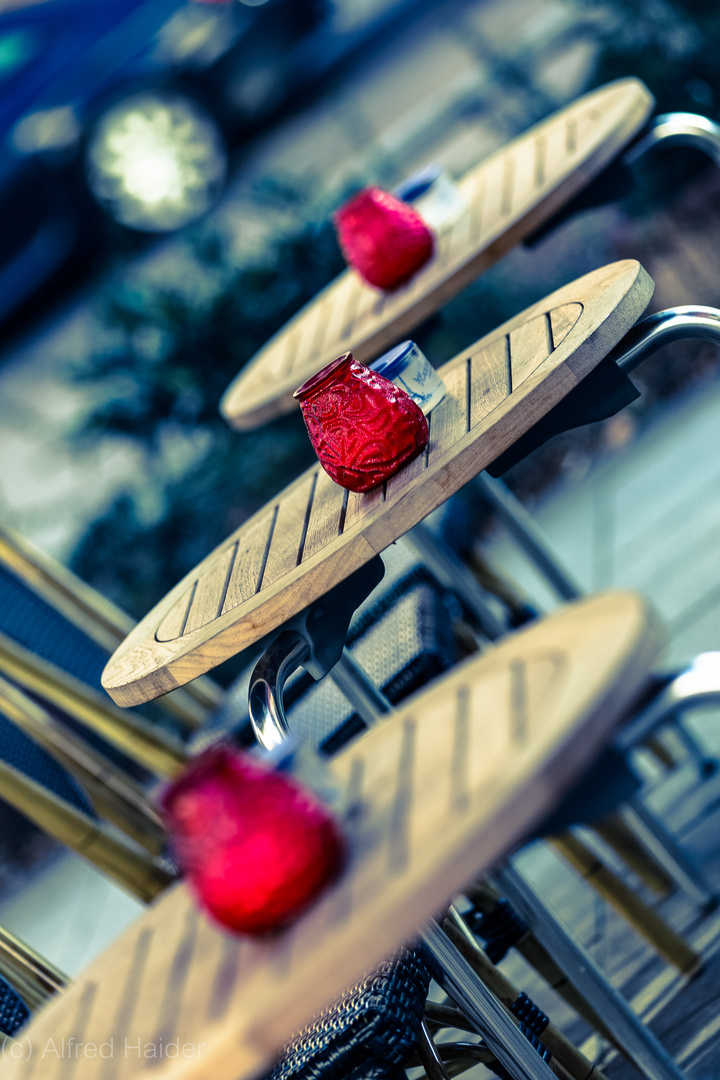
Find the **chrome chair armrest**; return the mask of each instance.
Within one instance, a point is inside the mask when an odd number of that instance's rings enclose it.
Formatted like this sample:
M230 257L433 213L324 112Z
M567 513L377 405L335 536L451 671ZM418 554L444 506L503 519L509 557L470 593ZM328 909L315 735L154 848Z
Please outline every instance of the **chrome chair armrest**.
M720 309L696 305L687 305L667 309L650 315L635 325L610 353L608 358L614 361L620 369L626 373L633 370L660 348L672 342L683 339L697 338L720 345Z
M635 717L622 730L615 739L615 748L624 751L631 749L650 735L658 726L671 720L675 714L697 707L720 704L720 652L708 652L697 655L685 670L679 674Z
M655 153L660 148L669 148L675 146L683 146L702 150L720 167L720 125L702 115L683 112L674 112L660 115L654 118L646 129L623 155L622 162L629 167L634 168L644 159Z
M265 651L258 661L252 673L248 695L248 703L251 723L257 741L264 750L271 751L280 746L291 735L283 703L283 692L286 680L310 656L310 645L298 631L288 630L282 632Z

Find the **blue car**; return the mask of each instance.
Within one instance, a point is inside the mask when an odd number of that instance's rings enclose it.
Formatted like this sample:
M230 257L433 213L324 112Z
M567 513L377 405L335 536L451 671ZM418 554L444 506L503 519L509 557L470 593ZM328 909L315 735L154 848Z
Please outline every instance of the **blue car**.
M169 234L200 218L215 203L226 183L232 150L243 138L293 105L333 67L423 0L386 0L367 6L355 0L41 0L0 13L0 249L0 326L25 313L29 301L70 282L118 234Z

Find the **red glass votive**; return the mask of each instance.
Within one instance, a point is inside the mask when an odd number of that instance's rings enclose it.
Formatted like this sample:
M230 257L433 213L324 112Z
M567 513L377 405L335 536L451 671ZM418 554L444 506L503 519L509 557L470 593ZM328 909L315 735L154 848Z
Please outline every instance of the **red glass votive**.
M163 793L161 803L179 863L199 903L222 925L241 934L260 935L282 928L302 912L337 875L344 861L345 844L340 830L328 809L311 793L286 774L276 772L231 747L221 744L200 755Z
M429 438L427 421L420 408L405 391L354 359L352 353L346 353L306 381L294 394L300 405L311 442L322 466L335 482L353 491L362 492L377 487L424 450Z
M339 243L346 260L368 283L384 290L392 290L404 284L432 257L435 237L416 210L392 195L376 187L368 187L359 192L335 213L334 222Z

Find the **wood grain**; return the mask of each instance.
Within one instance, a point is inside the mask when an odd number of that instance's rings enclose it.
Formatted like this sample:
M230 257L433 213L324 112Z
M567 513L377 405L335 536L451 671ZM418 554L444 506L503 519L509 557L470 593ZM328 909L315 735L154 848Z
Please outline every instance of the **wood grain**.
M433 259L403 289L381 294L349 269L328 286L257 353L227 389L220 410L232 426L248 430L296 407L291 393L312 374L344 352L352 351L358 361L369 362L406 336L419 324L545 221L611 162L648 119L655 102L647 88L637 79L625 77L588 94L538 124L481 163L459 182L469 210L451 229L439 236Z
M638 263L628 260L602 268L558 290L451 360L440 372L449 389L447 397L431 414L429 451L395 475L383 488L341 500L320 476L319 464L301 477L240 528L193 571L138 625L109 661L102 683L117 703L128 706L157 696L207 671L282 624L406 532L506 449L588 373L636 321L652 295L652 282ZM192 621L206 578L212 577L214 597L233 547L236 553L221 614L198 626ZM557 310L560 342L553 350L549 329Z
M129 1076L199 1080L251 1080L267 1069L288 1037L400 944L468 882L521 842L594 758L645 681L660 642L654 620L641 598L629 593L610 593L568 606L522 632L507 637L492 653L470 660L405 703L398 713L351 745L331 763L340 786L359 795L363 807L349 831L350 854L343 877L296 925L275 939L239 943L196 914L184 885L173 887L65 993L44 1009L24 1032L45 1075L58 1063L44 1054L51 1038L57 1047L79 1037L97 1047L113 1039L112 1058L103 1062L80 1053L57 1072L66 1080L122 1080ZM180 1056L145 1058L134 1049L139 1042L143 1055L178 1039ZM9 1059L4 1066L9 1080L25 1075L26 1064Z

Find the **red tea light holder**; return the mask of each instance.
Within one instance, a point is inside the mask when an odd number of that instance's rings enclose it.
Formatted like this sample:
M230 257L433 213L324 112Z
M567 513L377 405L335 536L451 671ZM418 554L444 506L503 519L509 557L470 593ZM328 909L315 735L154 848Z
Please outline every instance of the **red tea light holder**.
M293 395L300 405L311 442L321 465L336 483L355 492L364 492L379 486L425 449L429 436L427 421L421 409L403 389L354 359L352 353L345 353L304 383Z
M389 193L372 186L363 189L341 207L333 216L338 241L347 263L357 271L366 282L384 291L392 291L406 284L432 257L434 250L434 235L419 213L411 206Z
M345 862L346 844L333 811L317 796L284 768L273 768L273 761L245 753L223 742L200 754L161 795L161 807L169 830L173 849L190 888L202 908L218 923L236 933L257 937L282 930L306 910L339 874ZM285 766L293 758L285 751Z

